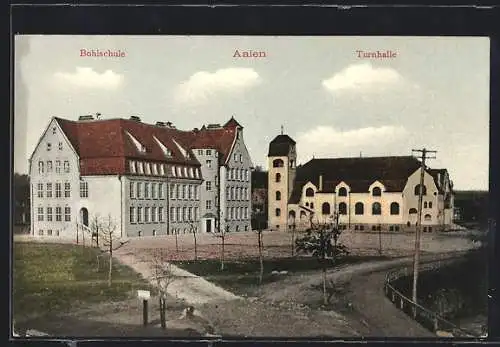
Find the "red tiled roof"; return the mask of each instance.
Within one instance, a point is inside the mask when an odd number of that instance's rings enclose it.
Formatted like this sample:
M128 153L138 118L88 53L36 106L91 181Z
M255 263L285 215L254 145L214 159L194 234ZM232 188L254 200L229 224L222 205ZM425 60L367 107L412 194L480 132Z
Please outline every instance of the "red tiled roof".
M213 129L207 129L188 131L184 131L173 128L146 124L138 121L123 119L116 119L85 121L74 121L56 118L56 120L80 157L80 162L82 174L123 174L127 172L126 158L153 162L174 163L181 163L192 166L200 166L191 150L199 148L208 148L217 149L223 165L230 153L232 145L236 135L237 129L242 127L233 118L222 127ZM140 142L147 150L143 153L139 152L127 132ZM171 151L172 156L167 158L154 138L155 137ZM184 157L174 140L189 153L189 158Z

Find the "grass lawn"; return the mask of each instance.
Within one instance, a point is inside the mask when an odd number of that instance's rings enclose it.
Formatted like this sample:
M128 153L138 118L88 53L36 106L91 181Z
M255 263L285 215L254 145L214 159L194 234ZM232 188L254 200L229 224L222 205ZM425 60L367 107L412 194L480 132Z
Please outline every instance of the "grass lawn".
M225 261L224 271L220 271L220 260L214 259L193 261L182 261L174 262L174 264L190 272L203 277L207 280L219 285L224 288L238 295L251 295L253 291L258 288L258 281L260 269L260 264L259 259L251 258L252 259L232 260ZM263 283L270 283L278 280L283 279L284 275L274 275L271 271L288 271L287 276L310 271L316 271L322 269L321 263L315 258L311 257L287 257L283 258L264 259L264 268ZM386 260L391 258L383 256L347 256L337 260L335 265L331 264L328 268L330 269L341 265L358 263L366 261L379 260Z
M88 304L106 301L118 301L126 299L132 295L136 289L150 288L147 282L131 269L115 261L113 269L113 281L111 287L108 287L107 279L109 263L107 258L100 260L100 268L97 269L96 256L99 252L93 248L84 248L80 246L60 244L25 243L14 243L13 266L13 310L15 321L21 321L34 316L67 311Z

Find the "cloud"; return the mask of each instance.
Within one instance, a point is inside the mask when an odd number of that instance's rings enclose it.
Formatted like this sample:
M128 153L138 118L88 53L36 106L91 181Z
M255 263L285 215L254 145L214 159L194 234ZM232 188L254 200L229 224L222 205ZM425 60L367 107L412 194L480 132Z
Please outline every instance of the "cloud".
M322 81L323 86L328 92L351 91L375 91L385 87L397 84L404 81L403 77L394 69L385 67L373 67L368 61L367 63L355 64L349 66L329 78Z
M220 69L212 73L204 71L197 72L188 79L180 84L175 95L177 101L182 103L201 102L206 100L211 96L218 93L238 93L257 85L261 82L261 78L257 72L250 68L227 68Z
M409 134L403 126L386 126L361 128L352 130L341 131L329 126L318 126L302 133L299 133L297 137L299 160L299 162L305 163L313 157L320 158L331 158L347 156L358 156L361 151L365 155L371 156L378 155L400 155L394 151L401 147L401 143ZM395 149L392 152L390 146Z
M110 89L115 89L121 85L124 79L123 75L117 74L111 70L107 70L103 73L99 73L88 67L77 67L75 73L57 72L54 75L57 81L79 87L87 88Z

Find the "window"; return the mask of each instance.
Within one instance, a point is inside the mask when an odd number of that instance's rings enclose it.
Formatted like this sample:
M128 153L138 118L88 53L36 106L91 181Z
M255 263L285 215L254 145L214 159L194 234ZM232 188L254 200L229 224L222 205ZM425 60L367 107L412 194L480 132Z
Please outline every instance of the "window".
M142 207L137 207L137 223L142 223Z
M61 142L58 143L58 148L59 150L63 150L63 143Z
M312 201L310 204L310 208L313 209L314 208L314 204Z
M234 207L232 207L231 206L229 215L231 220L235 219L234 218Z
M208 168L212 168L212 161L210 160L206 160L206 164Z
M149 199L149 192L150 186L148 182L144 183L144 197L145 199Z
M134 223L136 222L135 207L130 207L130 223Z
M182 185L182 199L187 199L187 187L186 185Z
M432 217L431 216L430 214L425 214L424 219L426 221L430 221Z
M199 210L198 207L194 207L194 217L195 221L198 221L199 217L198 212L199 214Z
M38 207L38 221L43 221L44 219L43 207Z
M47 234L48 236L52 236L52 231L50 228L48 231L47 229Z
M396 202L392 202L390 206L390 214L393 215L399 215L400 208L398 203Z
M428 208L432 208L432 202L428 202Z
M281 192L280 191L276 191L276 200L281 200Z
M206 150L206 155L211 155L211 150L209 149ZM202 151L201 150L202 153L201 154L204 152Z
M226 172L226 180L229 180L230 178L230 173L229 168Z
M158 198L160 199L164 199L164 190L163 185L164 187L163 183L158 183Z
M43 183L38 183L37 186L37 195L39 198L43 198L43 190L44 188Z
M144 210L144 221L145 223L149 223L150 219L150 207L145 207Z
M159 207L158 208L158 222L163 223L164 220L163 215L163 207L161 206Z
M129 186L130 194L130 198L133 199L135 198L135 182L131 181ZM80 196L82 196L82 183L84 182L81 182L80 185Z
M418 196L420 191L420 184L419 184L415 186L414 190L414 194ZM426 195L426 186L424 186L426 185L422 186L422 195Z
M160 175L165 176L165 172L166 172L165 168L165 164L160 164L159 171L160 169Z
M52 149L51 143L47 143L47 151L51 151L51 147Z
M275 180L276 182L280 182L281 180L281 174L280 173L276 173Z
M226 199L229 200L230 200L230 188L228 187L226 187Z
M249 172L247 168L245 171L245 180L248 181L249 181Z
M328 202L324 202L322 205L322 214L325 215L329 215L330 213L330 204Z
M372 215L381 215L381 204L377 202L376 202L372 204Z
M424 202L423 205L424 208L427 208L427 202Z
M171 171L172 176L175 177L176 175L176 170L175 166L172 166Z
M193 191L192 187L193 189L192 185L188 185L187 190L188 188L188 199L191 200L192 200L193 196Z
M57 173L61 173L61 162L60 160L56 160L55 165L55 172Z
M156 183L151 183L152 199L157 199L157 194L158 192L156 187Z
M154 205L152 208L151 206L151 221L154 223L156 223L157 215L157 209Z
M381 196L381 189L378 187L374 187L372 190L372 196Z
M65 211L64 209L65 215L65 220L66 222L70 222L71 220L71 208L69 207L65 207Z
M306 191L306 196L309 197L313 197L314 195L314 190L311 188L307 188Z
M144 172L144 164L142 162L138 162L137 164L138 168L138 172L139 174L143 174Z
M46 186L46 197L48 198L52 198L52 183L47 183Z
M176 187L176 199L181 199L181 186L177 184Z
M237 161L237 154L234 154L234 161Z
M207 200L206 203L206 209L211 209L212 207L212 202L211 200Z
M134 161L130 161L129 164L129 169L131 173L136 173L136 163Z
M187 207L183 207L182 210L182 219L183 221L187 221Z
M170 184L170 197L171 199L175 199L175 195L176 189L175 184Z
M70 165L69 161L65 160L67 161L64 161L64 171L65 173L69 173L70 171Z
M64 196L66 197L70 197L71 190L71 186L69 182L65 182L64 187L64 192L65 190Z
M281 216L281 209L280 208L276 208L275 210L275 214L277 217Z
M192 217L192 207L188 207L188 214L187 218L188 216L188 221L192 221L193 220Z
M150 175L151 173L151 164L149 163L145 163L145 171L146 175Z
M197 200L198 200L198 186L194 185L196 186L193 186L194 195L194 199Z
M38 233L41 237L42 236L44 235L44 231L43 230L39 230Z
M231 197L231 200L234 200L235 198L235 193L234 189L236 188L232 187L231 188L231 195L230 193Z
M273 167L275 168L279 167L283 167L284 165L284 163L282 159L276 159L274 160L273 161Z
M152 165L152 171L153 175L158 175L158 167L156 163L155 163L153 164Z
M43 174L44 172L44 163L43 161L39 161L38 164L38 170L40 174Z
M211 181L206 181L206 189L207 191L211 191Z
M187 167L184 167L184 177L188 177L188 171Z
M52 161L47 161L47 173L51 173L53 168Z
M55 186L55 197L57 198L61 198L61 183L56 183Z
M52 207L47 207L47 221L51 222L53 219L53 211Z
M347 189L345 187L341 187L338 192L338 195L341 196L347 196Z
M176 221L175 214L175 207L171 207L170 210L170 219L173 223L174 222Z
M409 214L416 214L417 213L417 209L415 208L410 208L409 210Z
M60 207L56 207L55 209L56 221L58 222L62 221L62 208Z
M137 193L137 198L141 199L143 195L142 186L142 182L137 182L137 188L136 195Z
M179 223L181 220L181 209L182 208L178 207L176 209L176 219Z
M360 202L357 202L355 205L355 215L363 215L364 213L364 204Z
M239 161L242 162L243 162L241 153L239 156Z
M245 207L245 219L248 219L248 207Z
M339 214L342 215L346 215L347 213L347 207L346 203L342 202L340 203L339 204Z

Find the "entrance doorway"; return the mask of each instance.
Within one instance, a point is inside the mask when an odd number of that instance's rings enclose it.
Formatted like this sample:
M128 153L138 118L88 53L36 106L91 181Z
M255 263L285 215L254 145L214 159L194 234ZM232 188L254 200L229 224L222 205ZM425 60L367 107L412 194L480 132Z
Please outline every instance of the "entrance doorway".
M80 213L80 219L82 224L87 227L89 226L88 216L88 212L87 208L81 208Z
M210 219L206 219L206 229L205 229L207 233L211 233L212 231L212 220Z

